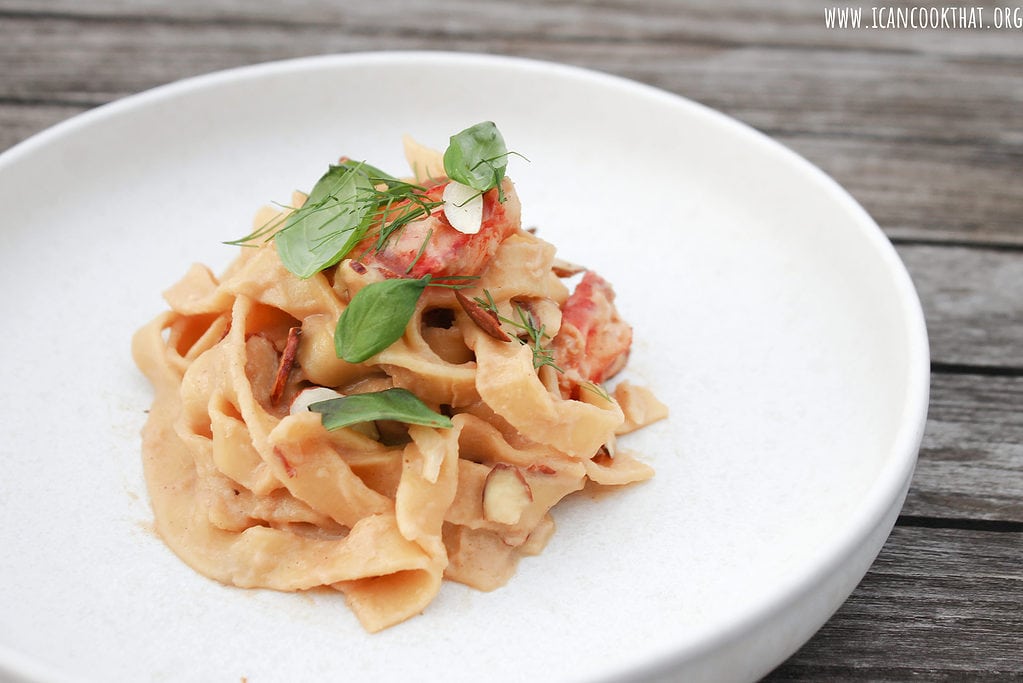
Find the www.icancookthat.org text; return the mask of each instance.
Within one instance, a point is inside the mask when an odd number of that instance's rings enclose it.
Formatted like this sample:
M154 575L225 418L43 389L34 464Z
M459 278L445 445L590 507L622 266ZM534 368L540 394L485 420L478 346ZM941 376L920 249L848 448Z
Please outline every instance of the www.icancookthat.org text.
M825 27L830 28L847 29L1000 29L1023 30L1023 6L951 6L945 7L923 6L873 6L869 7L855 6L832 6L824 8Z

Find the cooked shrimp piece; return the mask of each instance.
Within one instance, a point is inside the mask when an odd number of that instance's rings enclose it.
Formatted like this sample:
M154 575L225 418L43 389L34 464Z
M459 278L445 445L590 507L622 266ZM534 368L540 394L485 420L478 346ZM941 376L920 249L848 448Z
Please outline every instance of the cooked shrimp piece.
M366 265L374 265L400 276L418 278L428 274L436 277L460 275L475 276L482 272L502 241L520 228L521 217L519 200L511 181L505 179L502 184L503 203L497 187L484 194L482 226L477 234L465 234L452 227L446 218L442 207L435 208L429 216L407 225L389 239L381 250L375 249L376 235L370 235L352 251L356 259ZM448 181L442 180L427 187L427 194L431 200L440 201Z
M564 372L559 375L559 385L564 397L576 397L580 384L588 382L600 384L618 373L626 364L631 346L632 329L620 316L614 304L615 294L610 284L593 271L587 271L563 306L561 328L551 344L555 362Z

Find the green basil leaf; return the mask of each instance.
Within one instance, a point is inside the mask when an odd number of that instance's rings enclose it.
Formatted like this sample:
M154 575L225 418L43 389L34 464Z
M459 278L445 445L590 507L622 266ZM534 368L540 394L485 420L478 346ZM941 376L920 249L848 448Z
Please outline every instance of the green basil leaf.
M485 121L470 127L451 137L449 145L443 156L444 169L449 178L483 192L498 186L505 175L508 153L503 137L493 122Z
M402 336L415 310L419 298L429 281L429 276L420 279L393 279L372 283L359 290L342 313L335 328L334 338L335 350L338 357L352 363L362 362L389 346Z
M444 428L452 428L452 423L449 418L433 411L411 392L401 388L391 388L384 391L346 396L310 404L309 410L322 414L322 423L326 429L333 430L364 422L379 420L394 420L413 424Z
M340 261L363 237L367 229L374 204L366 199L373 191L372 183L366 175L347 165L330 166L313 188L305 204L289 216L284 226L274 237L280 259L287 269L301 278L306 278Z

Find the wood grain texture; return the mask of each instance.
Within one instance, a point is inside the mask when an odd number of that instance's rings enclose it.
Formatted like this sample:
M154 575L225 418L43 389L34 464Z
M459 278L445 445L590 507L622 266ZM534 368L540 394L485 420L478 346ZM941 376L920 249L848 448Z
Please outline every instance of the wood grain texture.
M809 643L765 679L769 681L799 680L804 681L909 681L1019 680L1023 675L1020 658L1023 635L1023 617L1018 598L1023 579L1020 534L897 527L867 575L849 599Z
M937 364L972 364L989 367L1023 368L1023 250L1008 250L950 245L900 245L897 250L913 280L922 304L928 328L932 361Z
M933 373L929 417L912 485L902 512L907 515L945 520L999 520L1019 523L1023 532L1023 377L1006 377L963 374ZM1016 542L1020 562L1023 567L1023 535L1016 534Z
M480 2L476 0L376 0L372 3L300 0L281 3L257 0L0 0L0 150L86 109L180 78L263 61L330 53L401 49L491 52L564 62L637 79L712 106L776 138L828 172L863 204L895 244L918 290L928 325L933 363L930 412L916 473L898 525L865 580L816 637L767 678L773 681L1023 680L1023 396L1023 30L841 30L825 28L823 4L814 0L689 0L533 0Z
M188 76L256 62L324 53L387 49L444 49L504 53L566 62L638 79L708 104L779 138L836 177L892 235L1023 244L1018 220L1023 202L1014 179L1023 165L1023 117L1018 116L1023 45L1010 31L845 31L825 29L822 8L813 2L787 2L765 12L760 3L739 3L723 8L713 3L528 3L524 5L449 1L415 9L398 0L375 4L315 2L282 5L263 3L10 2L0 4L0 62L6 66L0 85L0 110L48 105L88 107ZM0 146L9 146L34 125L25 123L13 131L6 128ZM37 130L52 122L48 117L34 126Z

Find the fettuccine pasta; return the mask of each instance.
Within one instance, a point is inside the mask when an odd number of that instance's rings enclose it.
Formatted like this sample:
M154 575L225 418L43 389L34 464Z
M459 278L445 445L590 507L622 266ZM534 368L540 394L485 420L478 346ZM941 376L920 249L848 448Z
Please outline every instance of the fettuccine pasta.
M538 554L555 530L551 510L562 498L588 485L617 486L650 478L651 468L614 444L616 436L667 416L667 410L647 389L621 382L611 394L602 384L625 365L632 331L618 315L611 286L592 271L579 272L556 258L554 247L520 226L518 197L502 166L490 188L465 191L479 207L479 224L467 233L454 228L455 212L476 210L467 200L456 206L442 198L454 181L439 153L409 142L406 149L417 177L399 182L343 160L334 189L295 195L290 209L264 208L254 220L264 239L252 239L220 277L198 264L164 294L170 308L135 333L133 358L154 387L155 397L142 436L144 469L158 534L181 559L202 574L229 585L295 591L326 587L340 591L366 631L377 632L424 611L447 578L486 591L508 582L521 556ZM315 272L298 275L290 269L296 247L277 234L300 231L312 201L324 217L343 202L346 183L357 186L351 197L378 197L385 188L401 201L374 207L351 232L350 249ZM408 321L398 318L393 342L371 336L400 307L393 298L369 299L383 285L411 290ZM385 239L380 239L398 207L420 203L423 209ZM338 351L365 339L381 348L355 363ZM352 396L369 398L375 412L349 416ZM413 405L410 418L387 399Z

